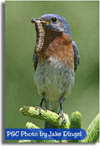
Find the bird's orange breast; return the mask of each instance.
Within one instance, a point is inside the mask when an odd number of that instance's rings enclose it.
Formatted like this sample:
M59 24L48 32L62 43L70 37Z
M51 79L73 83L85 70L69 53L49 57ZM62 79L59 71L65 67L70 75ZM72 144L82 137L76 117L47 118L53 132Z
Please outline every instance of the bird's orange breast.
M40 53L39 54L39 63L46 62L50 56L51 57L52 57L59 60L62 63L68 66L73 69L74 69L74 52L73 48L72 41L67 34L62 33L58 33L54 34L56 33L52 31L53 32L48 33L50 32L46 32L47 34L45 35L43 48L42 49Z

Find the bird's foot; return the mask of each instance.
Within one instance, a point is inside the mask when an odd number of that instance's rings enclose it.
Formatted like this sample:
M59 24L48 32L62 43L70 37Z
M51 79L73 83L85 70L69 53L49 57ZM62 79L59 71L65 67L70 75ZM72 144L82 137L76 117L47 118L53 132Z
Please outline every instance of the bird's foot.
M40 106L36 106L35 109L36 111L38 108L39 111L40 116L41 114L41 109L43 109L42 106L44 100L45 102L45 93L43 93L42 96L41 103L40 101ZM47 110L46 105L44 110Z
M39 110L39 114L41 115L41 111L42 107L37 106L36 105L35 110Z
M47 108L45 107L42 108L41 106L35 106L35 110L39 110L39 114L41 115L41 109L45 110L46 112L47 110Z
M59 115L58 119L62 118L62 120L60 124L60 126L65 123L66 123L66 120L62 111L59 113Z

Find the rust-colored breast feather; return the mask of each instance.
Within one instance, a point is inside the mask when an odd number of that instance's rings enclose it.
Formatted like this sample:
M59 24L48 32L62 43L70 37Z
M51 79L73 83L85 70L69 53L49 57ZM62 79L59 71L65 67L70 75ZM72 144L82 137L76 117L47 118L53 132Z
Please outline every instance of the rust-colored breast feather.
M41 61L48 61L46 60L50 57L52 57L59 60L60 61L71 68L74 69L74 52L73 48L72 41L67 34L61 33L56 33L55 35L55 32L46 32L47 34L45 35L43 48L42 49L39 55L39 63L41 63Z

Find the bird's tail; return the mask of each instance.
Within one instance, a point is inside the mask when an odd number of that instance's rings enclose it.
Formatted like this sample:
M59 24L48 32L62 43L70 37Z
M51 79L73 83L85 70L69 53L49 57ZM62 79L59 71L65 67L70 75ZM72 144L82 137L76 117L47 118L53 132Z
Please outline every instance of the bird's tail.
M46 104L47 109L53 111L51 112L59 113L59 103L57 102L52 102L54 101L50 102L52 101L47 101ZM45 122L44 128L55 128L57 127L47 122Z

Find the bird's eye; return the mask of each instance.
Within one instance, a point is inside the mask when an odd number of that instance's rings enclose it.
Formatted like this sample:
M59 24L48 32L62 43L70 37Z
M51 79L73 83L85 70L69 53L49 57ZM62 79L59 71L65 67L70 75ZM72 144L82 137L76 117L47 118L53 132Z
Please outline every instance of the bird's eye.
M53 17L52 20L54 23L58 20L57 19L56 17Z

